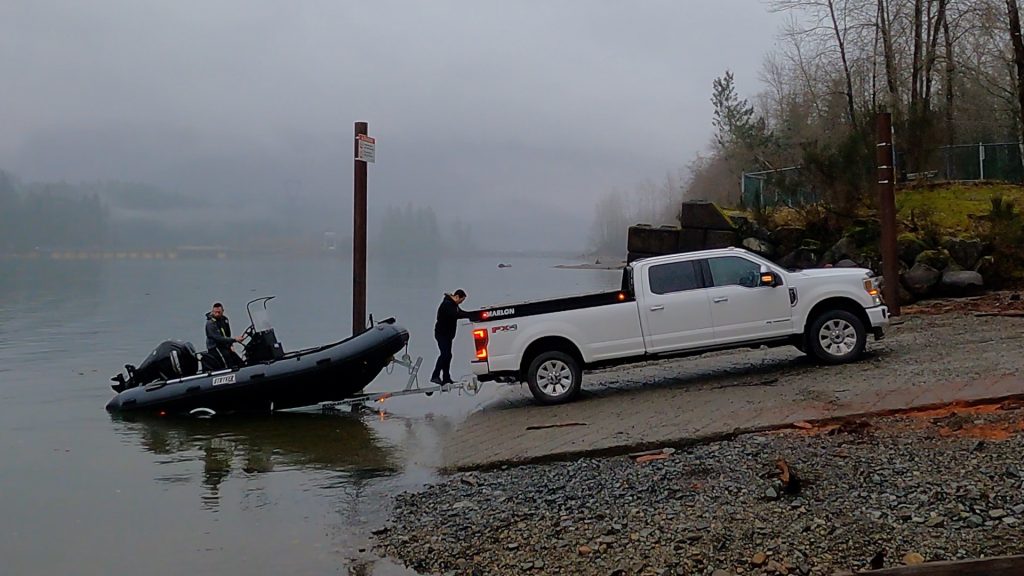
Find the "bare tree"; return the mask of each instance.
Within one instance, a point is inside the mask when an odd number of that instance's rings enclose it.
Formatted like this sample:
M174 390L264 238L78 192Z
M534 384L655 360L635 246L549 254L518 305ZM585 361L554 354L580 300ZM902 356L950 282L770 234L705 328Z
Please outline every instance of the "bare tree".
M1022 41L1020 18L1020 11L1016 0L1006 0L1010 37L1013 49L1016 72L1016 81L1018 104L1019 123L1018 127L1020 131L1021 141L1024 142L1024 41Z
M790 27L789 35L819 36L827 33L834 41L843 76L849 125L856 125L856 111L853 76L847 47L848 37L855 25L850 21L856 1L844 0L838 6L836 0L772 0L772 10L779 11L805 12L809 15L805 27Z
M936 12L929 28L927 48L925 58L923 105L923 109L926 113L931 111L931 97L933 78L933 70L937 57L937 49L939 36L945 22L947 0L934 0L937 4ZM931 8L933 0L929 0L929 16L931 16Z
M946 62L944 83L945 105L946 145L954 145L956 136L954 118L954 108L955 88L954 75L956 70L954 54L953 43L948 19L944 19L943 24L943 30L945 54L945 58Z
M923 6L923 0L914 0L913 31L913 46L911 86L910 112L912 118L917 119L920 100L920 84L922 69L922 52Z
M964 45L957 62L962 93L961 102L955 113L955 121L959 138L974 141L989 138L1004 138L1008 135L1007 120L1016 119L1019 105L1014 77L1014 65L1008 30L1006 0L975 0L971 4L971 10L965 14L969 23L963 27L960 42Z
M856 123L883 106L892 112L909 169L926 169L934 158L929 151L943 143L994 141L1016 133L1024 142L1024 48L1021 37L1019 0L769 0L770 9L788 15L777 49L765 57L761 75L764 91L753 100L775 139L769 157L747 155L746 160L778 166L790 165L848 167L862 160L863 136ZM736 157L720 151L694 166L688 194L733 186L738 172ZM835 189L838 185L826 178L817 184Z
M857 126L856 118L852 79L849 62L846 49L846 40L845 36L846 26L845 17L842 28L836 14L835 2L832 0L826 0L833 31L835 36L842 64L846 86L846 94L848 106L849 119L851 126Z

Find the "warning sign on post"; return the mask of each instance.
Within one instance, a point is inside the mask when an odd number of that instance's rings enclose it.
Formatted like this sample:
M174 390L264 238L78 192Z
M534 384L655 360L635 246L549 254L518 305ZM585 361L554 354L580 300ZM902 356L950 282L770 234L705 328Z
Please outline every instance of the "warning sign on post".
M375 157L375 139L363 134L359 134L357 137L357 153L356 160L360 160L369 163L374 163Z

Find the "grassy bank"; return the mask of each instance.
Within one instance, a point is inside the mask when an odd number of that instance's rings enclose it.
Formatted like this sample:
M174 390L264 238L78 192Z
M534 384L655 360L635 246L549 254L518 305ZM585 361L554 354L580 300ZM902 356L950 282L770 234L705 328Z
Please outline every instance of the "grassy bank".
M1001 196L1007 200L1012 200L1017 207L1024 208L1024 186L1009 184L979 183L947 183L924 186L915 186L897 190L896 201L899 220L909 221L916 216L925 215L941 228L950 232L966 232L970 230L973 217L988 214L991 208L991 198Z

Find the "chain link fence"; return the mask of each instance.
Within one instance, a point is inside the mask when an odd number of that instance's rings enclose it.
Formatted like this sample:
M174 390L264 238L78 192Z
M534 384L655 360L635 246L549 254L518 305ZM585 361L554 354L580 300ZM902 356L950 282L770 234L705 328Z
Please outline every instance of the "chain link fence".
M924 164L925 169L918 172L908 172L904 169L900 171L906 180L930 179L944 181L980 181L984 180L1020 183L1024 182L1024 165L1022 165L1022 144L1018 142L1002 142L953 145L929 150ZM898 154L897 166L902 168L903 155Z
M1024 183L1024 142L1002 142L953 145L927 150L921 171L907 172L906 152L896 151L896 165L899 182L929 181L997 181L1015 183ZM801 206L821 201L821 193L807 184L801 176L801 166L794 166L781 169L742 173L740 203L742 209L759 210L768 208Z
M742 209L761 210L767 208L787 206L791 207L815 203L820 200L819 194L803 183L800 176L801 166L795 166L780 169L754 172L745 172L742 176L740 201Z

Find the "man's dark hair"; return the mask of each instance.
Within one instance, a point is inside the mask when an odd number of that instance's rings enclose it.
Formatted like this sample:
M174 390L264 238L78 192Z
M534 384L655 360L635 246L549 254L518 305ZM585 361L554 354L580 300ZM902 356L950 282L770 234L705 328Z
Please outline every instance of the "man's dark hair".
M215 302L212 307L213 308L223 308L223 306L221 302Z
M466 293L465 291L461 289L457 289L453 294L453 295L461 298L465 298L466 297Z

